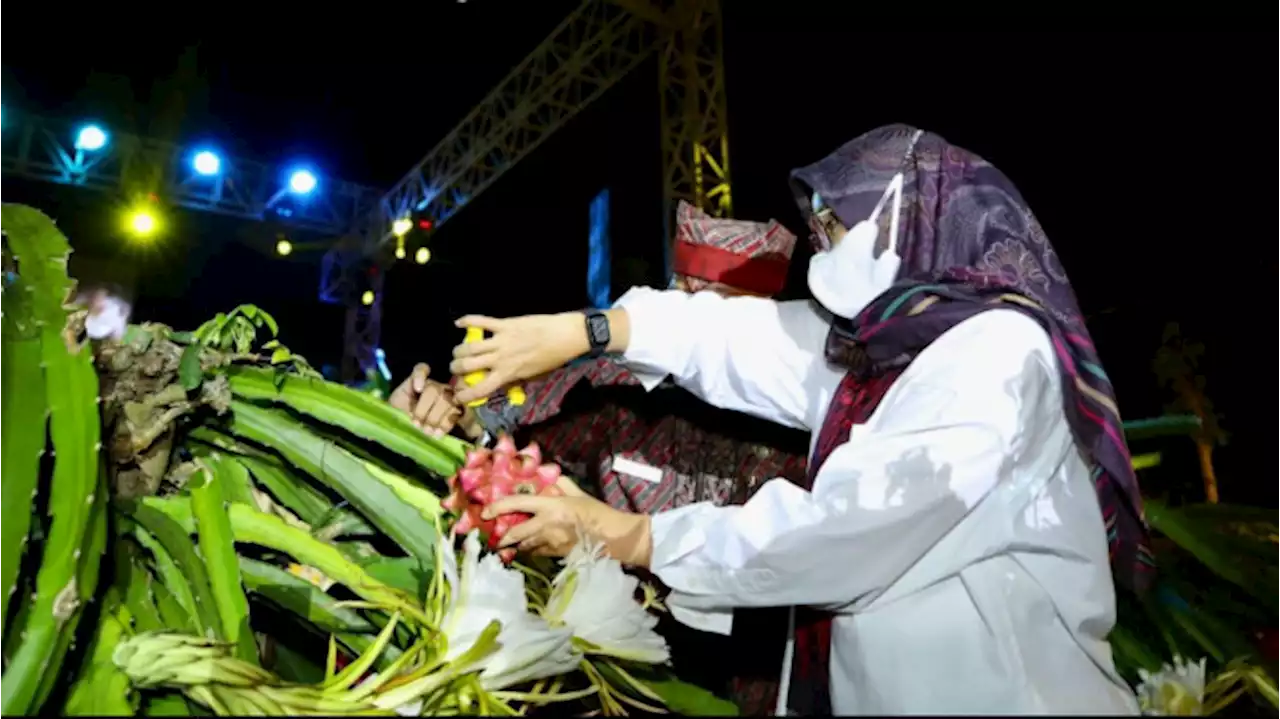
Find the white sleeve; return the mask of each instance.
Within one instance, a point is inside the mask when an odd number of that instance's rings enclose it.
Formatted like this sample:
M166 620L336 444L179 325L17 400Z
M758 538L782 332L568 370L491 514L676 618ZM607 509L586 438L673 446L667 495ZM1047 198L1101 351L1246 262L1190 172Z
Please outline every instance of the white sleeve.
M815 368L825 368L822 358L828 323L807 301L783 302L753 297L722 297L712 292L686 293L681 291L632 288L614 305L627 310L631 336L622 360L650 390L666 375L713 406L744 412L788 426L808 429Z
M1044 331L1026 316L992 310L953 328L960 336L939 338L928 371L905 374L891 391L892 404L880 407L872 423L855 428L850 441L834 450L821 469L811 493L781 478L770 481L742 507L717 507L702 503L658 514L654 518L651 569L672 591L667 604L694 613L714 613L741 606L819 605L834 609L880 594L946 535L994 487L1011 476L1022 447L1038 431L1023 417L1023 408L1050 401L1052 352ZM833 558L839 558L841 571L832 571Z

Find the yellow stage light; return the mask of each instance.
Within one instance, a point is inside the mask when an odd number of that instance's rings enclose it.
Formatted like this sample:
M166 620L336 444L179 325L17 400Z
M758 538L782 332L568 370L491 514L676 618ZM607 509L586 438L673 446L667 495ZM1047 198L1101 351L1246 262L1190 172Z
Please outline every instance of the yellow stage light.
M155 216L147 210L141 209L132 212L128 217L128 228L136 236L145 238L150 236L157 230L158 222Z
M404 259L406 256L406 251L404 242L402 238L397 238L397 241L395 251L395 257L398 259Z
M361 300L364 305L369 306L373 304L375 297L373 290L367 290L362 294Z
M415 261L419 264L425 264L430 260L431 254L429 249L425 247L419 247L415 254Z
M412 221L408 218L401 218L394 221L392 225L392 233L397 237L402 237L408 233L412 228Z
M280 239L276 245L276 252L281 256L288 256L292 251L292 245L287 239Z

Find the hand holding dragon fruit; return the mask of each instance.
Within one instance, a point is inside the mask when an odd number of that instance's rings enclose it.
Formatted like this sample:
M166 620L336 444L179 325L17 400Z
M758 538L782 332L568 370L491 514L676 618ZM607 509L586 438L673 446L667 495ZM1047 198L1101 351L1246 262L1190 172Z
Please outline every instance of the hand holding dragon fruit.
M490 520L482 520L481 513L486 505L508 496L519 494L559 496L564 493L557 485L562 469L554 463L542 463L541 451L535 442L518 451L511 436L503 435L492 450L476 449L469 452L463 467L448 480L451 492L441 505L457 517L452 529L455 534L465 534L476 528L487 535L489 549L496 550L507 531L531 518L526 514L503 515ZM504 562L510 562L516 553L513 547L498 552Z

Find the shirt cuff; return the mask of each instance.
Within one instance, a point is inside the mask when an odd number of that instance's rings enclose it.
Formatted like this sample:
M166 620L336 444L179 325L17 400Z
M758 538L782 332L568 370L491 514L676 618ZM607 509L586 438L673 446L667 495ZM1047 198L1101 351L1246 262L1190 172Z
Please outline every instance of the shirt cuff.
M652 547L649 567L655 574L669 568L681 559L700 548L705 542L705 534L700 525L710 519L707 514L715 512L718 508L706 501L658 513L651 517L650 528Z
M688 608L672 602L669 597L667 603L669 612L674 619L684 625L696 630L727 636L732 635L734 613L732 609L719 609L705 610Z
M614 303L614 307L627 310L630 329L630 335L627 348L619 358L647 391L651 391L660 385L670 372L663 370L662 348L671 340L662 331L663 324L661 302L655 302L658 298L650 288L632 287Z

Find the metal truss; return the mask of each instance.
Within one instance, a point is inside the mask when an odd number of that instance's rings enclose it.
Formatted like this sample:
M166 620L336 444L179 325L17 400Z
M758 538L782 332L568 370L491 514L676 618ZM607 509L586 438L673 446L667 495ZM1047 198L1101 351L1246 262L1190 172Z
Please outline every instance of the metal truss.
M718 0L680 0L668 13L675 30L667 36L659 60L659 69L664 216L667 239L666 257L669 270L673 234L671 226L678 200L685 200L717 217L732 216L732 198L730 185L725 77L723 62L723 30Z
M660 49L661 133L664 210L669 250L675 203L682 198L718 217L732 214L727 140L726 107L719 0L587 0L563 22L384 197L370 217L363 233L365 255L385 258L384 246L392 239L391 222L410 215L430 220L436 229L498 179L505 172L655 51ZM351 379L373 364L381 315L380 292L373 307L349 311L343 366Z
M180 207L254 220L272 219L290 227L320 232L332 236L350 232L363 224L376 206L382 192L374 188L325 178L312 194L299 198L281 191L288 178L284 176L286 168L234 157L220 156L220 172L213 177L196 174L190 162L197 149L123 133L112 133L107 144L98 151L75 150L73 125L33 116L5 119L14 126L4 128L0 166L5 175L80 187L105 192L153 194Z
M341 368L341 375L345 383L364 376L365 371L374 366L377 361L376 355L380 339L384 277L384 272L377 272L370 280L368 287L373 293L374 300L371 305L366 306L359 302L348 304L347 308L344 335L348 351L344 352Z
M561 23L530 55L515 68L384 197L371 221L368 236L371 251L391 239L391 222L412 213L430 219L437 228L615 83L622 79L654 50L657 35L653 24L613 3L602 0L588 0Z

